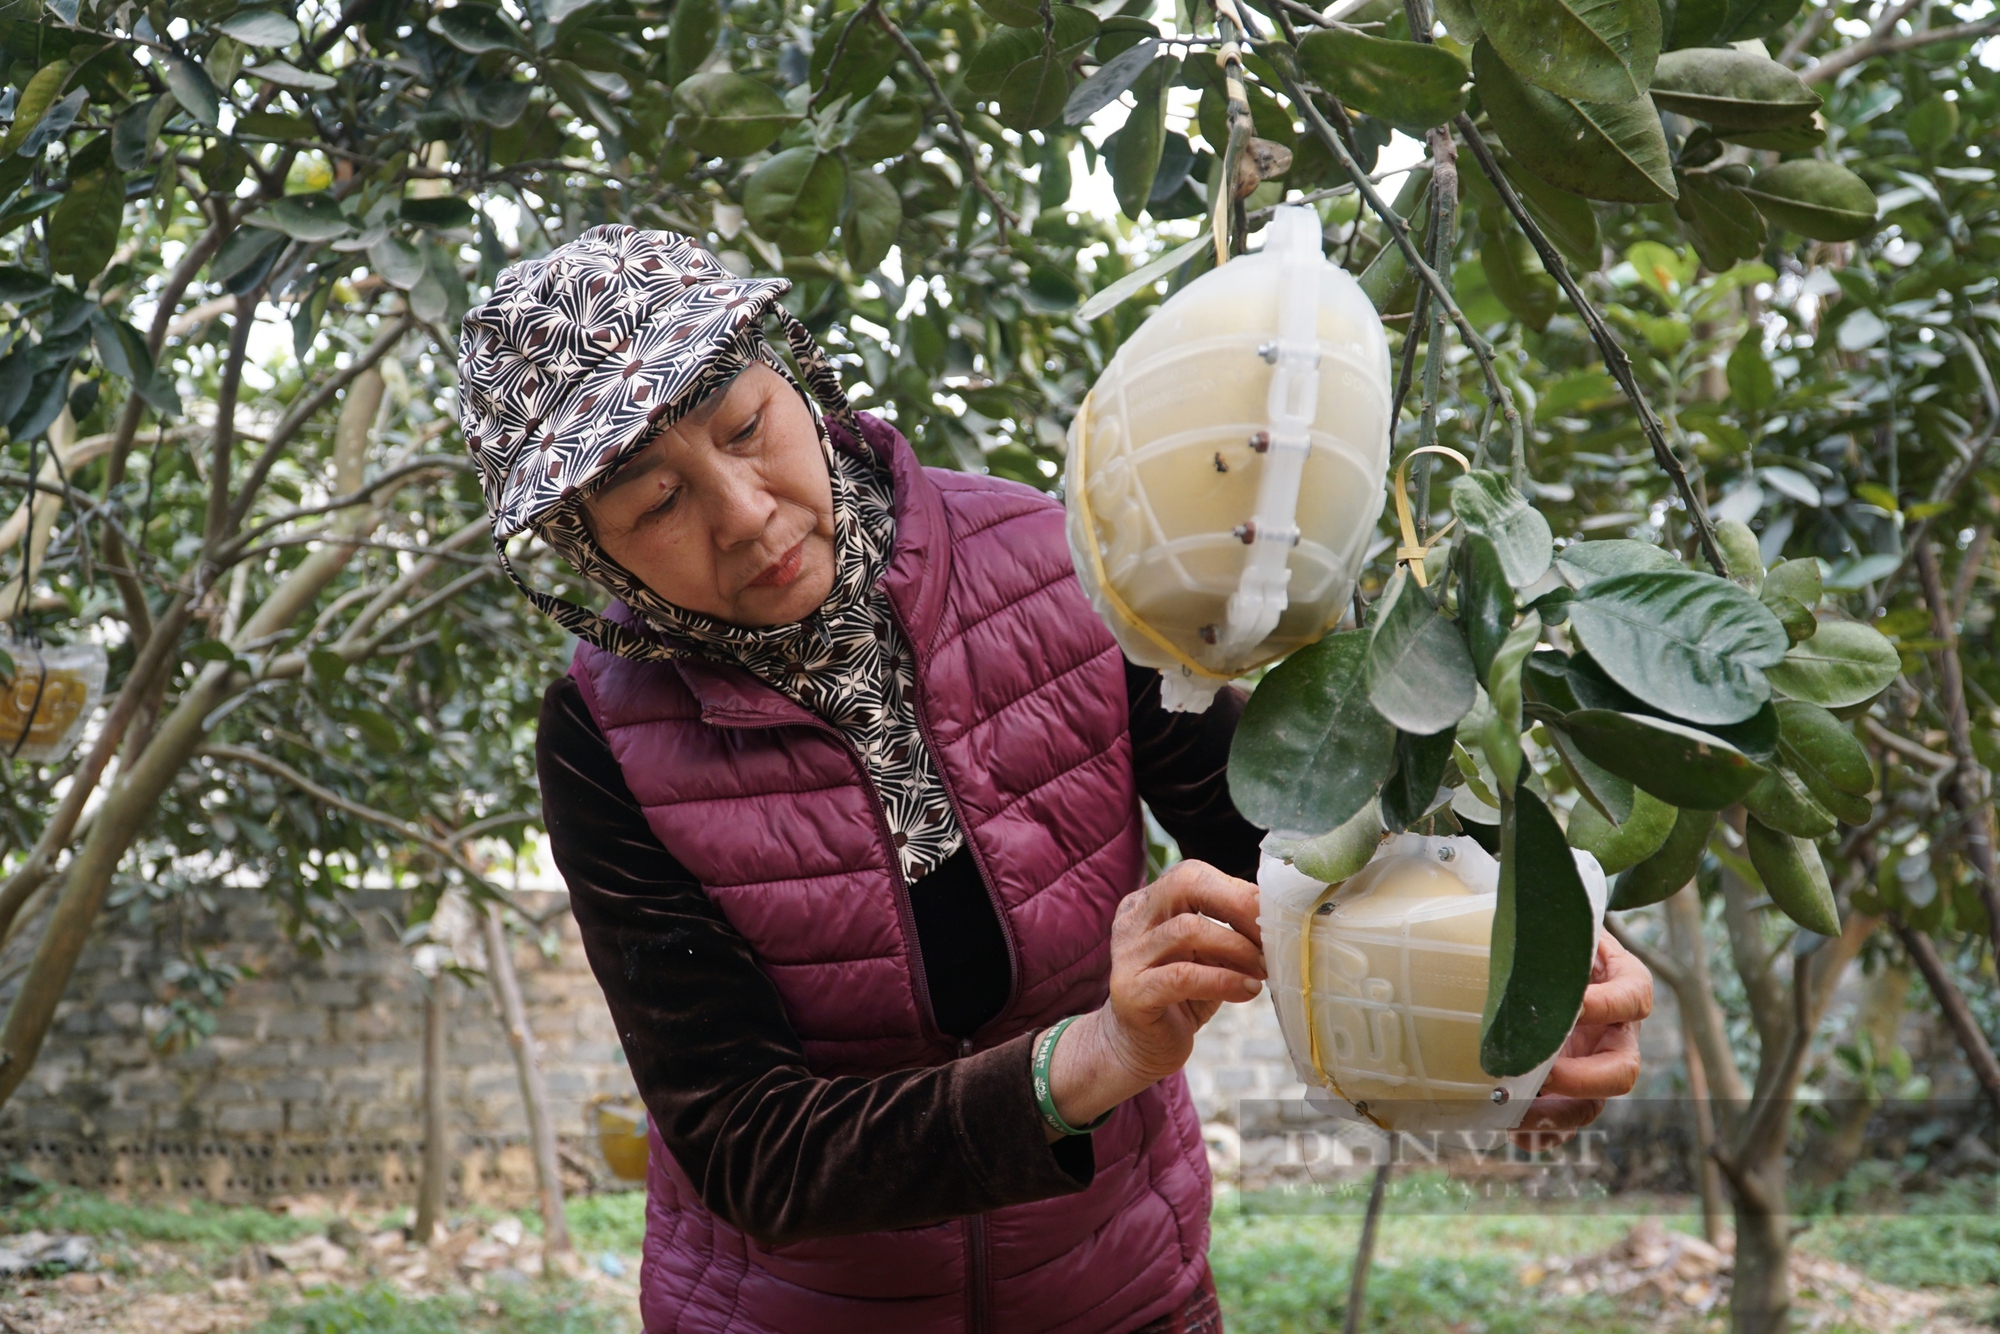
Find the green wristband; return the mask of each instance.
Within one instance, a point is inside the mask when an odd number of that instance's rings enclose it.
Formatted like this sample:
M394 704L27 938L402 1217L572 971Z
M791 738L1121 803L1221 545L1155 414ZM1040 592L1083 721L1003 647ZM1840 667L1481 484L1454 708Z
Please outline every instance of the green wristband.
M1065 1029L1079 1017L1073 1015L1060 1020L1038 1037L1033 1048L1032 1081L1039 1111L1046 1124L1062 1136L1074 1136L1087 1134L1104 1125L1111 1115L1109 1110L1092 1122L1080 1128L1070 1125L1057 1109L1052 1095L1050 1069L1055 1048Z

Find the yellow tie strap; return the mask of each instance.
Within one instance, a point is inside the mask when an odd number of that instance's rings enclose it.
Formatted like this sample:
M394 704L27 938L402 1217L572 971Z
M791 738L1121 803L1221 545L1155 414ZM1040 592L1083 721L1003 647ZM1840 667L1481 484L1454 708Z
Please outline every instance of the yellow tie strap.
M1458 451L1442 445L1431 445L1415 449L1406 455L1397 469L1393 491L1402 540L1395 554L1397 562L1409 565L1412 575L1419 587L1427 586L1424 561L1429 552L1457 522L1455 517L1424 542L1419 541L1407 492L1408 474L1411 462L1420 455L1435 454L1450 458L1469 473L1472 468L1470 461Z

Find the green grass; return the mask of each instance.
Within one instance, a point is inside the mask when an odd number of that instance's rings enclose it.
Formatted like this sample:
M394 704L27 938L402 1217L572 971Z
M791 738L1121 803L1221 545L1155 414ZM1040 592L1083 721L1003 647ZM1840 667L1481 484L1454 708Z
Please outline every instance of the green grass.
M34 1230L188 1245L212 1252L232 1251L251 1246L285 1242L323 1229L330 1219L279 1215L257 1208L220 1206L199 1200L180 1206L139 1205L122 1203L88 1192L58 1187L39 1189L0 1211L0 1227L10 1232Z
M461 1331L494 1334L621 1334L636 1330L636 1318L619 1303L606 1302L575 1283L497 1285L483 1299L462 1295L409 1298L376 1283L353 1291L318 1295L276 1311L251 1334L457 1334Z
M567 1201L566 1214L574 1245L586 1256L593 1257L607 1251L629 1256L641 1253L645 1231L645 1193L640 1190L575 1198Z
M1994 1209L1994 1185L1955 1180L1937 1194L1910 1196L1885 1202L1902 1211L1822 1215L1814 1218L1798 1245L1860 1269L1878 1281L1911 1288L2000 1285L2000 1213Z

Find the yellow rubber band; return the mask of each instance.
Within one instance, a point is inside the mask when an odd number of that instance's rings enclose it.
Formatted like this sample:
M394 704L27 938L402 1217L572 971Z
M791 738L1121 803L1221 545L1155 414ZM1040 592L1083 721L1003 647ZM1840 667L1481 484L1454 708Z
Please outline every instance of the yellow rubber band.
M1094 578L1099 589L1119 617L1191 674L1217 681L1234 680L1233 676L1214 672L1196 663L1167 638L1140 618L1113 588L1102 561L1097 527L1088 496L1088 424L1094 390L1084 400L1075 418L1077 475L1076 500L1088 537L1087 548Z
M1420 542L1415 527L1413 512L1407 495L1408 473L1411 462L1419 455L1436 454L1450 458L1468 472L1472 470L1471 462L1462 454L1447 446L1431 445L1412 450L1398 466L1393 491L1403 543L1396 551L1396 560L1409 566L1412 576L1419 587L1427 586L1423 563L1430 550L1456 524L1456 517L1433 534L1428 542Z

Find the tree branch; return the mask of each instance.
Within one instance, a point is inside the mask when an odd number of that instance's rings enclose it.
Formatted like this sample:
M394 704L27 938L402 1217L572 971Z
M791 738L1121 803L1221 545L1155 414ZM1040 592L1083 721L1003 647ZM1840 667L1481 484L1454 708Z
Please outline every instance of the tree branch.
M1658 465L1667 474L1688 513L1705 558L1718 575L1727 578L1730 570L1717 542L1711 520L1692 487L1685 468L1665 439L1664 429L1632 372L1631 360L1567 268L1566 263L1526 209L1468 115L1461 113L1454 124L1505 206L1535 248L1544 268L1557 280L1584 321L1610 372L1634 408Z
M1889 920L1911 959L1921 973L1966 1056L1970 1067L1996 1112L2000 1114L2000 1065L1991 1046L1945 967L1933 943L1927 935L1910 927L1898 916L1892 915Z
M914 65L946 117L975 186L996 212L1003 240L1006 226L1020 226L1020 219L986 181L980 170L977 152L966 131L957 110L946 95L935 73L901 28L888 18L878 5L873 12L874 21L896 42L906 58Z
M1852 66L1881 55L1892 54L1946 42L1974 40L2000 34L2000 20L1988 20L1920 30L1908 34L1890 35L1879 29L1869 37L1829 55L1808 69L1799 72L1800 79L1809 84L1827 80ZM1907 3L1900 8L1906 12L1911 6Z
M1934 657L1940 700L1956 765L1949 785L1950 799L1965 820L1964 848L1980 879L1980 894L1989 918L1989 937L2000 958L2000 872L1997 868L1990 805L1983 790L1985 773L1973 748L1956 627L1950 616L1950 605L1942 581L1935 544L1927 540L1913 553L1925 600L1930 612L1933 638L1940 643Z

